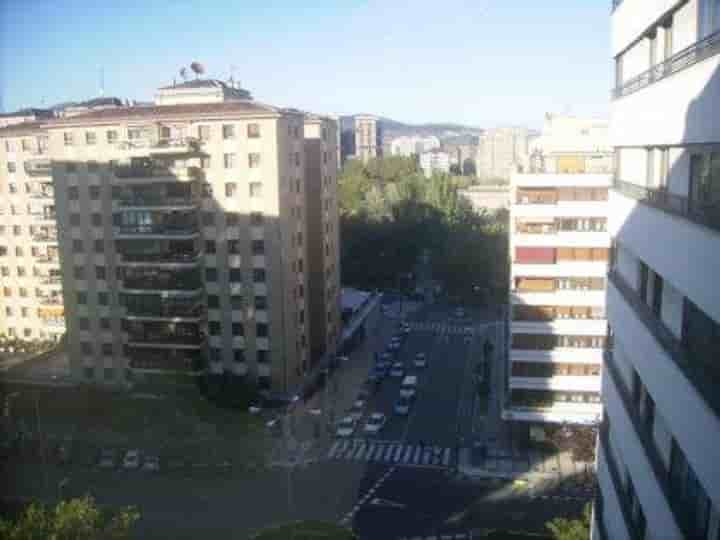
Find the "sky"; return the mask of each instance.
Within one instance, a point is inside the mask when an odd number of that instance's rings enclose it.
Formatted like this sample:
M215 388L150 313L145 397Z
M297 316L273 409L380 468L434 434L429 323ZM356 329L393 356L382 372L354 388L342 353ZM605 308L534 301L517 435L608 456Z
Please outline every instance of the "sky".
M323 113L373 113L409 123L452 122L481 127L516 125L540 127L545 111L601 117L608 116L612 68L609 42L610 0L515 0L397 0L241 0L104 0L0 0L0 105L4 111L98 97L102 70L106 95L151 102L156 88L171 83L181 67L198 60L206 66L208 77L227 79L231 73L261 102Z

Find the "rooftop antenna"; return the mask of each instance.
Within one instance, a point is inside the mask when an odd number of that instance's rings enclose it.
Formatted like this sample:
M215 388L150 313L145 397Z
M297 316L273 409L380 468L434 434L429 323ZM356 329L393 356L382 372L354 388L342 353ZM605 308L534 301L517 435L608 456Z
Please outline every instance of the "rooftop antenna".
M230 66L230 76L229 80L230 84L231 87L235 88L235 77L236 65L232 64Z

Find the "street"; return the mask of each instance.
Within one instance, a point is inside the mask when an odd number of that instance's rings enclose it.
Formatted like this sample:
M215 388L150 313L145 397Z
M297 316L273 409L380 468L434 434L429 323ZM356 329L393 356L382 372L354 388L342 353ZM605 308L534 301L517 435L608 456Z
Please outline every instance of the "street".
M295 443L308 443L308 459L277 461L274 467L254 471L200 467L152 474L119 470L103 471L93 468L23 465L6 470L1 494L6 497L39 497L52 500L60 495L75 496L90 491L101 505L136 505L143 515L137 529L141 538L243 538L266 525L300 519L317 519L335 522L351 528L362 538L379 540L421 535L460 534L475 528L518 526L540 531L545 521L559 514L577 514L582 505L581 499L546 499L509 488L508 481L471 481L457 476L458 447L482 436L473 432L476 393L473 370L482 357L482 345L486 337L494 343L498 338L492 314L479 312L464 321L453 317L450 309L424 307L405 317L412 329L397 355L406 367L406 374L418 375L417 395L406 417L393 413L402 377L387 377L365 407L363 419L353 436L341 441L328 432L314 438L312 426L328 418L309 414L316 404L310 403L293 422L301 432ZM336 393L316 396L317 401L337 408L333 413L338 421L357 395L377 352L382 352L399 325L397 314L370 321L365 343L337 373ZM373 412L383 412L389 420L377 435L363 435L364 420ZM427 354L427 368L411 367L418 351ZM472 339L465 338L468 326L476 333ZM283 436L276 443L283 447Z

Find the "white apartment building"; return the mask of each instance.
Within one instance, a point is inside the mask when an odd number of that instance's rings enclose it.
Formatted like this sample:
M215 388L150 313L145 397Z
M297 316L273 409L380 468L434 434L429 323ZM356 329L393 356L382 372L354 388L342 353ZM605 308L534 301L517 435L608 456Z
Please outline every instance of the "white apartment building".
M646 538L712 540L720 538L720 466L717 459L720 442L720 290L717 284L720 267L720 25L720 3L716 0L615 1L612 16L612 49L617 71L611 110L611 143L615 149L616 175L610 194L609 229L615 252L608 280L607 305L610 333L603 380L604 421L600 431L597 460L599 491L595 506L593 538L618 540Z
M0 128L0 228L0 274L2 282L2 295L0 299L0 333L24 340L58 340L65 332L65 324L55 205L47 135L38 120L23 121L27 116L23 111L21 123L11 123L12 114L6 116L7 126Z
M449 173L450 167L450 161L449 156L446 152L436 151L426 152L420 155L419 164L424 173L427 178L431 177L435 173Z
M477 176L482 179L488 179L509 180L512 173L527 166L529 151L528 144L529 130L521 127L489 128L479 137L476 161Z
M414 155L418 155L440 147L440 141L437 137L431 136L427 137L413 136L403 136L393 139L390 143L390 154L408 157Z
M579 137L576 148L559 153L543 152L545 168L532 172L512 174L510 189L511 317L510 325L511 340L506 373L508 381L503 418L512 422L513 429L521 438L544 439L546 424L570 424L589 425L599 423L601 416L600 392L602 360L607 324L605 313L605 280L611 238L607 232L608 192L612 178L609 172L599 173L589 169L596 152L587 153ZM552 131L543 133L551 149ZM605 156L610 157L609 147L604 147Z
M382 138L381 131L377 117L370 115L356 115L353 120L354 130L354 157L361 160L365 163L372 158L378 157L382 155Z

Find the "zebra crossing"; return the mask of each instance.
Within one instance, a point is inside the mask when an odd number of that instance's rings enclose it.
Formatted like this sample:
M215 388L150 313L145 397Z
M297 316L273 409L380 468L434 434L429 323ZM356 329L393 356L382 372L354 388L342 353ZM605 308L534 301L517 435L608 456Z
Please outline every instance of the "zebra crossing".
M333 460L359 461L390 464L398 466L408 466L438 468L449 468L453 459L452 448L427 445L423 446L403 443L398 441L377 441L362 439L350 439L348 440L336 440L328 451L327 458Z
M411 329L417 331L430 331L441 334L466 335L475 335L478 331L472 326L454 325L442 322L424 321L408 322Z

